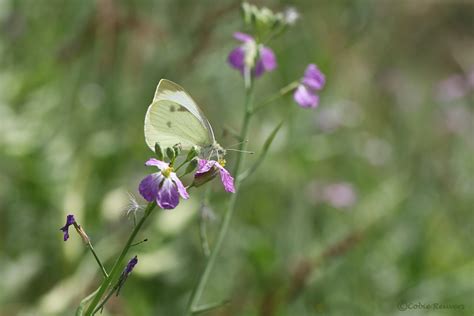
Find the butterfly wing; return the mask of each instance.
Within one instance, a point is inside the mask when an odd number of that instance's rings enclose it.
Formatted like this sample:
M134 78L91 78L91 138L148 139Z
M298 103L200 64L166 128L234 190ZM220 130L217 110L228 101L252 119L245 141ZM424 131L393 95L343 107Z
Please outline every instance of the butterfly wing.
M145 137L147 145L153 150L157 141L163 148L170 147L179 143L184 150L188 150L193 146L205 147L214 143L214 135L211 127L208 121L198 106L182 87L166 79L162 79L159 83L152 103L148 109L145 118Z

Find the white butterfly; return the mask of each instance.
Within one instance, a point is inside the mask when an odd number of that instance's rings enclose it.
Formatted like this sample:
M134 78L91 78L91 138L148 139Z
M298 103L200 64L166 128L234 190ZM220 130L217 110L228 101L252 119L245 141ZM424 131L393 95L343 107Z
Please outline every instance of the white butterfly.
M209 122L197 104L183 88L174 82L165 79L161 79L157 87L152 104L148 108L145 118L144 130L146 143L153 151L157 142L163 149L179 144L183 150L190 150L193 146L197 146L201 153L201 156L208 159L215 154L218 158L225 153L225 150L216 142L212 128Z

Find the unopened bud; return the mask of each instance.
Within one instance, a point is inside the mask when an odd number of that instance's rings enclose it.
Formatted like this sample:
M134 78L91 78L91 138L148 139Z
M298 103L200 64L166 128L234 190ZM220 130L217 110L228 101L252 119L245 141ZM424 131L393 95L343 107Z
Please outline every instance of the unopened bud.
M170 147L169 146L166 150L167 157L172 161L174 160L176 156L175 153L174 149Z
M193 146L188 153L186 159L186 161L190 161L194 158L199 154L199 150L197 146Z
M175 157L179 156L179 155L181 152L182 148L180 144L176 144L173 146L174 154L175 152Z
M156 142L155 145L155 153L158 159L158 160L163 161L164 157L164 154L162 149L158 142Z

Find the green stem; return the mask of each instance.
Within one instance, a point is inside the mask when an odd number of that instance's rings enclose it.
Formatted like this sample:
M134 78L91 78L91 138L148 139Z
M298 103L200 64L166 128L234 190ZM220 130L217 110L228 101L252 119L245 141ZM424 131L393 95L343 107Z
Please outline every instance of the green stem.
M96 307L106 290L109 286L118 276L122 269L121 263L126 255L134 240L138 232L143 225L145 221L149 216L157 203L153 202L148 204L143 216L134 228L119 256L115 262L110 273L107 278L104 279L95 296L93 300L87 309L85 315L88 316L92 315Z
M275 94L269 97L260 103L256 106L255 107L253 111L253 114L259 111L260 111L270 105L275 101L289 93L298 87L299 83L298 81L294 81L282 88Z
M104 307L107 302L111 297L117 290L118 287L116 286L115 285L111 291L110 289L110 291L104 299L97 307L94 311L93 314L97 313L100 310Z
M238 152L233 173L235 177L235 193L231 196L224 218L223 223L219 231L216 243L212 250L203 272L200 277L197 284L192 293L187 306L187 315L191 315L202 295L206 286L216 260L228 231L229 225L235 211L235 208L240 186L240 182L238 178L238 174L240 171L244 156L242 151L246 149L247 142L242 142L239 147L240 152ZM241 139L245 140L248 135L250 120L252 116L253 112L252 104L253 100L253 86L252 82L246 86L245 112L240 135Z
M211 186L207 186L206 190L204 194L204 198L200 208L199 216L201 247L204 254L206 258L209 257L211 251L210 250L207 234L207 225L208 218L205 218L204 214L206 206L208 208L210 191Z
M108 274L104 266L100 260L92 245L90 241L89 241L87 245L87 246L93 255L96 261L100 267L103 274L106 279L108 276Z

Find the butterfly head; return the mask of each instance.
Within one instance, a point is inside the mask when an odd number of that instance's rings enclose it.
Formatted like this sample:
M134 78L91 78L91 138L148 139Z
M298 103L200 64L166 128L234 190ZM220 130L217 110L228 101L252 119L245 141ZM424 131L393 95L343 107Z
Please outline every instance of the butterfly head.
M205 159L209 160L215 158L216 158L216 160L222 159L226 154L226 150L219 144L215 141L214 142L214 143L202 149L200 156Z
M226 151L221 145L216 142L214 142L213 146L213 150L215 153L218 159L219 159L225 156L226 155Z

